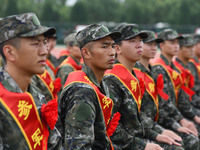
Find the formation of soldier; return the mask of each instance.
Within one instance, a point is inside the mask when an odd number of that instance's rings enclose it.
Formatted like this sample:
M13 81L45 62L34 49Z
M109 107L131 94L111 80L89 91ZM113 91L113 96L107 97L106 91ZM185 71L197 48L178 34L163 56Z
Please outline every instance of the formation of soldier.
M62 52L58 61L50 52L56 46L56 30L50 27L42 26L34 12L17 15L9 16L0 20L0 52L3 62L0 72L0 149L11 150L33 149L42 150L73 150L87 149L116 150L200 150L200 144L199 138L200 130L200 35L194 34L178 34L174 29L165 29L157 34L149 30L138 31L138 24L122 23L111 31L106 26L99 24L92 24L77 33L72 33L64 39L67 49ZM160 56L152 61L157 52L158 46L161 52Z

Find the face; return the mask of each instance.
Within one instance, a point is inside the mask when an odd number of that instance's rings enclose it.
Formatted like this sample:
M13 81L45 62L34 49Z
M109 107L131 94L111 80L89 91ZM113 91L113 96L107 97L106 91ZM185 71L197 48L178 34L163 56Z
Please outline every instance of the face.
M157 45L156 41L151 41L153 42L148 42L143 44L143 52L142 57L149 59L151 59L155 57L157 50Z
M188 60L194 57L194 46L186 46L188 47L185 46L183 47L181 47L181 49L179 51L182 55L184 59L187 59Z
M68 48L70 55L78 59L80 59L82 57L81 52L79 46L75 45L71 46L68 47Z
M122 55L120 56L119 57L123 56L122 57L128 61L132 62L136 62L136 61L140 60L141 56L142 56L143 46L142 38L139 36L137 36L131 39L122 41L122 44L120 45L116 45L119 46L117 51L117 55Z
M19 48L18 49L14 49L14 55L15 59L14 62L17 67L25 73L30 75L39 74L43 73L45 69L46 61L46 57L48 53L46 44L47 44L46 38L42 35L39 36L38 36L27 38L21 38L21 43Z
M93 42L93 46L92 46L91 50L89 50L90 55L88 59L89 63L96 69L105 71L107 69L112 69L115 59L115 54L114 43L113 39L109 36L104 38L103 38L99 40Z
M175 40L167 40L160 44L160 46L162 50L162 52L168 55L173 56L177 55L178 53L179 47L179 43L178 39L173 39Z
M200 57L200 42L198 42L194 47L195 51L195 55L197 55L197 57Z

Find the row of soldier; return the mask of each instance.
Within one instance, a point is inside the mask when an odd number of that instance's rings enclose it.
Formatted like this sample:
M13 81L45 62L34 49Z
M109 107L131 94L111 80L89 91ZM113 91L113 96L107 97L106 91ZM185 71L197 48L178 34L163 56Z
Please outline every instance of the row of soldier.
M57 64L53 63L57 60L49 53L55 43L55 29L41 26L36 14L31 13L6 17L0 21L0 52L5 64L0 70L0 149L100 149L105 150L109 149L150 150L199 150L200 114L200 90L199 86L200 68L199 60L200 54L200 35L179 35L175 30L166 29L156 34L152 31L139 31L137 24L121 24L111 31L103 25L97 24L90 25L77 33L70 34L65 40L68 50L67 58L63 56ZM160 56L150 63L150 59L154 58L157 52L157 44L161 51Z

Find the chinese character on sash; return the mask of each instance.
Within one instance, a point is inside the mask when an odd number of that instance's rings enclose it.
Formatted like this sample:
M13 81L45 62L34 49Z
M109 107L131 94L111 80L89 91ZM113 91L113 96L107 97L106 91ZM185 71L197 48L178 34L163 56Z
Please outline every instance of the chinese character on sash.
M19 108L18 111L19 113L20 111L19 116L20 117L22 117L22 115L25 116L24 119L25 120L28 118L30 111L32 108L32 104L29 105L28 102L24 101L19 101L18 108Z
M137 86L137 82L136 82L133 80L132 79L130 84L131 84L132 91L136 92Z
M33 141L35 144L34 143L34 148L35 150L36 146L41 144L41 140L43 139L43 135L41 135L41 132L39 128L38 128L31 137Z
M150 90L150 92L154 93L155 91L155 85L153 83L149 83L148 86Z
M109 104L112 102L108 100L106 96L102 99L104 105L103 109L105 109L107 106L109 109Z

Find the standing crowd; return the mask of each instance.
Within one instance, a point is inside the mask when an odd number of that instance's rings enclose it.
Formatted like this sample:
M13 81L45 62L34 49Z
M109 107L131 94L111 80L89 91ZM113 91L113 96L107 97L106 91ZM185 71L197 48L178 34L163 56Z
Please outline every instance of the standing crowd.
M200 34L179 34L175 29L164 29L158 33L148 30L139 31L138 24L122 23L110 31L106 26L99 24L91 24L77 33L70 33L64 40L67 49L61 52L58 59L50 53L56 45L56 28L42 26L35 13L25 13L18 15L8 16L0 20L0 52L1 56L0 79L0 150L99 150L200 150L200 51ZM154 59L159 47L161 52L159 57Z

